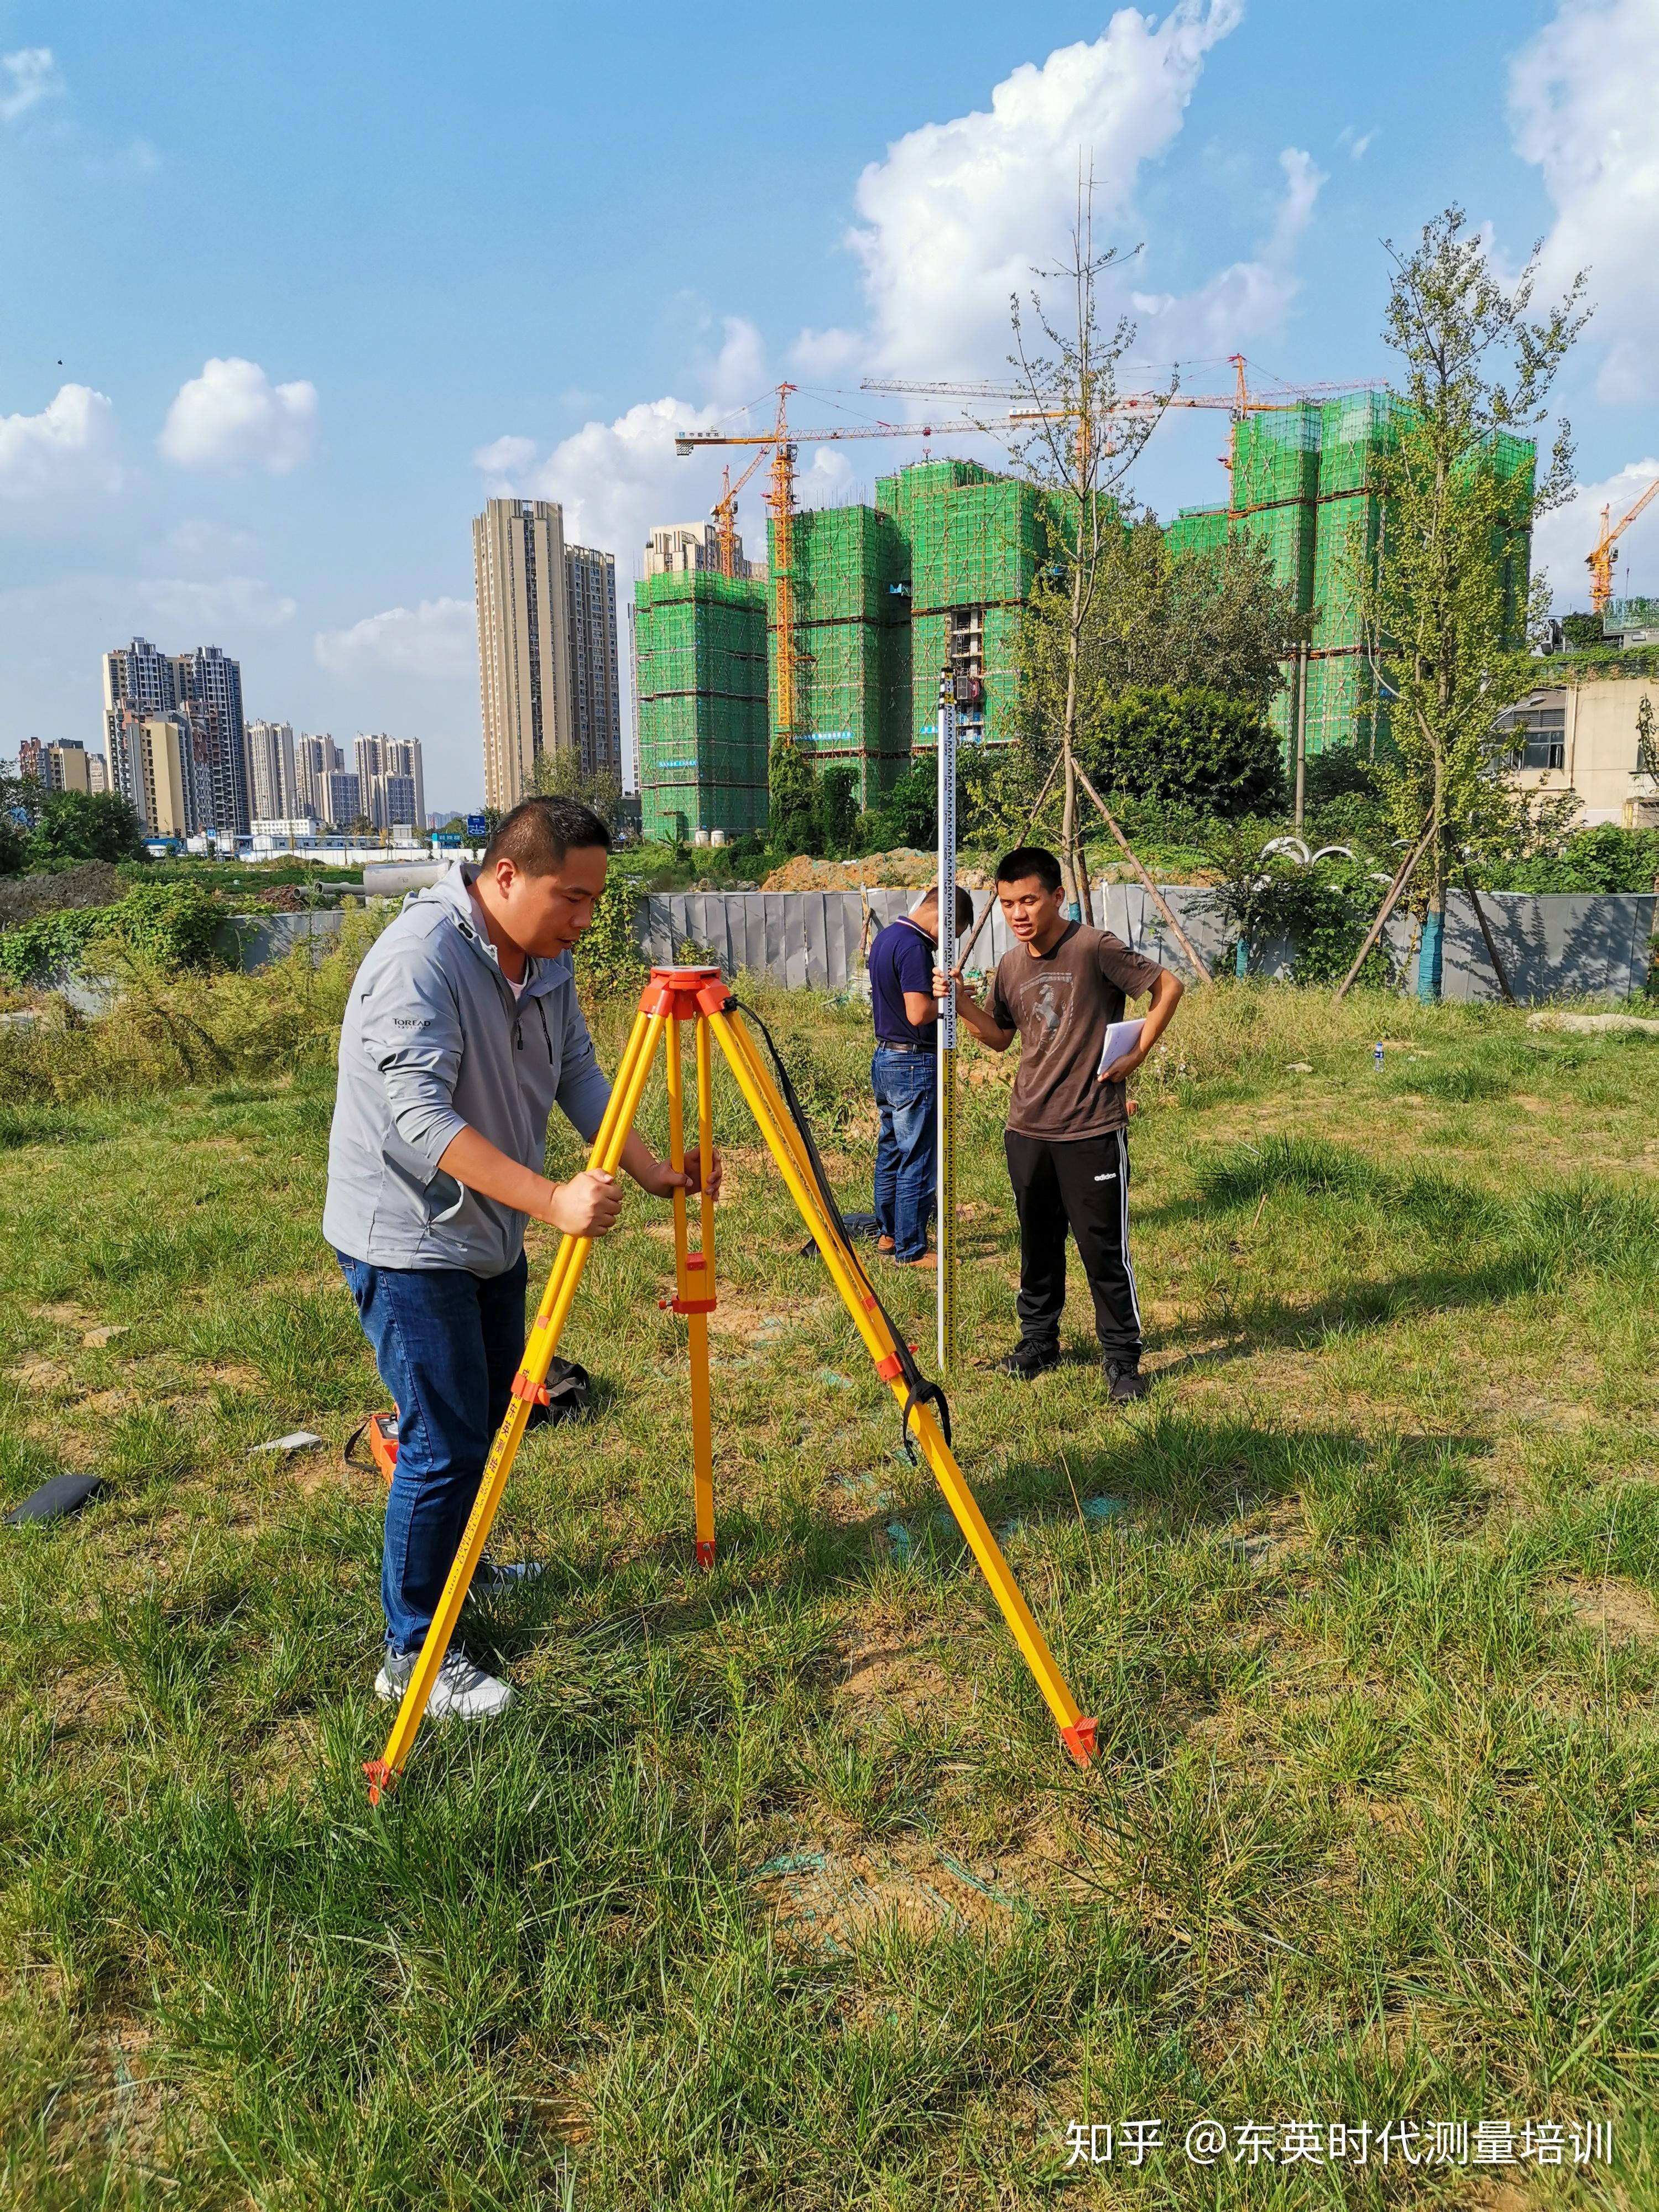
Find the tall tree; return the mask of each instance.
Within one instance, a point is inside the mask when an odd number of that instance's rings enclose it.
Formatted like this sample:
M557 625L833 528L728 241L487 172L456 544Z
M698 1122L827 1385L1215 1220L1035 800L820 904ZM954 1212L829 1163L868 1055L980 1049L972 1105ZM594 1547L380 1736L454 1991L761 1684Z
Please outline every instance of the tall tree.
M533 763L530 789L534 796L568 796L586 805L610 825L616 825L623 792L621 775L614 769L586 769L574 748L568 746L538 754Z
M769 817L768 842L772 849L785 854L815 854L821 845L817 780L814 764L789 732L779 732L774 738L769 764Z
M1080 915L1092 922L1092 907L1077 823L1076 750L1083 703L1085 638L1097 601L1107 548L1124 530L1116 495L1162 412L1156 404L1128 413L1120 404L1117 369L1134 343L1135 326L1122 317L1109 331L1102 323L1097 292L1099 277L1124 257L1116 246L1097 252L1093 228L1092 170L1079 183L1068 258L1055 269L1034 271L1040 282L1062 288L1065 308L1050 307L1035 289L1029 296L1029 316L1017 293L1010 301L1014 349L1009 357L1023 400L1013 418L1024 425L1010 443L1014 464L1045 492L1054 568L1046 604L1054 620L1058 647L1058 731L1061 756L1061 856Z
M1426 225L1410 254L1385 244L1394 270L1383 335L1403 368L1401 400L1373 465L1382 521L1375 556L1357 541L1346 554L1376 690L1389 714L1394 757L1379 763L1379 776L1398 832L1413 844L1433 828L1419 876L1424 915L1419 994L1438 997L1446 884L1475 823L1492 815L1499 762L1514 740L1494 732L1494 717L1536 685L1538 663L1526 651L1527 605L1518 581L1534 521L1569 495L1572 455L1570 427L1562 421L1542 473L1528 468L1516 442L1541 422L1559 368L1584 321L1582 273L1547 313L1532 315L1538 251L1512 284L1493 272L1486 239L1468 234L1463 210L1454 205Z

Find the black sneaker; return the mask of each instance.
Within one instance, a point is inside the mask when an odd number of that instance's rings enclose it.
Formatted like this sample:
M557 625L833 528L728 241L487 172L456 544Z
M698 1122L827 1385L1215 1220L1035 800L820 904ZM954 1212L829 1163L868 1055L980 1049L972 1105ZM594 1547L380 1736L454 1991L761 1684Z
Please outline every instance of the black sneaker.
M1028 1381L1059 1364L1060 1356L1059 1345L1022 1340L1009 1354L995 1363L994 1371Z
M1146 1396L1148 1385L1137 1364L1126 1363L1103 1355L1102 1361L1103 1370L1109 1382L1110 1401L1115 1403L1127 1403L1139 1401Z

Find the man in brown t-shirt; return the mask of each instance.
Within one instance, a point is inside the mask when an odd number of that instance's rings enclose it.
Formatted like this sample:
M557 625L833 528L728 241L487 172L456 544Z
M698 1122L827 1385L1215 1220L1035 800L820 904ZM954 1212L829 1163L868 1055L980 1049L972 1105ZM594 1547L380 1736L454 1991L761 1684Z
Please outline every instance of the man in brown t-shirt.
M1030 846L1006 854L996 870L999 905L1018 945L1000 961L988 1003L982 1008L957 986L958 1014L981 1042L998 1052L1023 1039L1004 1140L1021 1231L1020 1342L999 1369L1027 1380L1057 1363L1065 1291L1065 1240L1068 1225L1076 1240L1093 1297L1102 1359L1114 1401L1142 1397L1140 1317L1128 1249L1127 1079L1144 1060L1183 994L1179 978L1110 935L1066 919L1060 900L1061 871L1054 854ZM1148 992L1152 999L1136 1046L1098 1072L1108 1025L1123 1018L1126 999ZM942 995L945 979L935 971L936 994Z

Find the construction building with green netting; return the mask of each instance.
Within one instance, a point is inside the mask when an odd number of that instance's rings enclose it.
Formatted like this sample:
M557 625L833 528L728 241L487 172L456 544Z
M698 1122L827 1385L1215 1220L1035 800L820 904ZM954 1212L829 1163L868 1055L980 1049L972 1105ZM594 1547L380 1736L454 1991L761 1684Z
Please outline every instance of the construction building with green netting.
M635 717L643 835L647 837L693 842L700 832L731 840L763 830L767 822L769 745L767 586L762 579L728 577L710 568L649 575L634 586L634 640Z
M842 764L854 769L860 804L873 806L904 771L915 749L931 749L936 738L939 677L948 665L955 678L963 742L1002 744L1013 735L1018 619L1041 557L1041 495L1035 487L964 460L917 463L878 482L876 502L800 511L791 521L795 652L793 736L819 769ZM780 562L775 526L769 526L767 626L773 640L768 732L780 733L775 659Z
M947 665L956 678L959 737L963 743L1006 744L1012 736L1018 688L1017 638L1021 613L1044 552L1042 495L1032 483L993 472L971 461L948 459L915 464L877 482L877 505L894 518L910 552L911 680L904 750L931 750L936 742L939 678Z
M796 653L794 737L818 769L843 765L854 769L860 805L875 805L907 766L908 709L912 686L909 546L892 514L866 504L799 511L792 520ZM775 636L778 570L775 533L769 563L769 627ZM769 722L778 728L775 653Z
M1249 412L1233 422L1231 500L1225 506L1182 509L1168 530L1172 550L1208 550L1238 534L1260 539L1270 550L1275 580L1289 587L1298 614L1314 617L1308 652L1281 663L1285 683L1273 704L1271 718L1293 763L1299 737L1308 756L1353 744L1372 752L1386 734L1386 719L1368 673L1355 579L1375 562L1387 521L1376 486L1376 465L1405 421L1404 403L1384 389ZM1505 597L1510 628L1518 634L1523 625L1529 574L1529 530L1517 526L1505 551ZM1500 477L1530 488L1536 463L1534 443L1501 433L1493 441L1493 459Z

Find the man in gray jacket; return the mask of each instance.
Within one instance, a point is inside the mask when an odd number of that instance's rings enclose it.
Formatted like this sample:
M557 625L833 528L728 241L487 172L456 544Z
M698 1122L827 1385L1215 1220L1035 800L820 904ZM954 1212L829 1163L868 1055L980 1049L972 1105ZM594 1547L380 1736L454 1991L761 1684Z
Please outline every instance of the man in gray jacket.
M382 1582L387 1653L374 1687L383 1701L400 1698L436 1610L520 1362L526 1334L525 1221L534 1217L572 1236L600 1237L616 1224L623 1194L614 1177L591 1170L556 1184L543 1173L549 1112L556 1103L586 1139L594 1138L611 1096L576 999L571 955L605 887L611 833L592 811L569 798L527 799L505 816L477 869L459 862L441 883L411 897L362 963L343 1022L323 1232L336 1249L383 1381L398 1407L398 1461L386 1508ZM432 1697L430 1712L483 1718L505 1709L513 1693L452 1645ZM696 1153L680 1176L630 1133L620 1165L653 1197L702 1187Z

